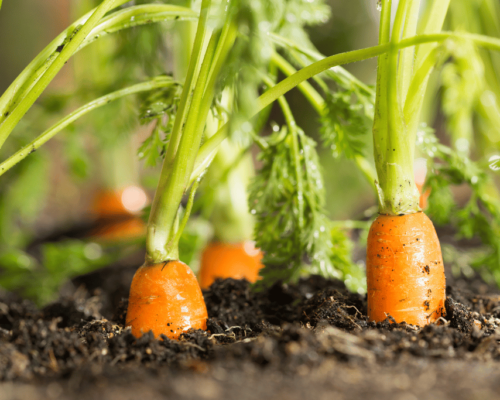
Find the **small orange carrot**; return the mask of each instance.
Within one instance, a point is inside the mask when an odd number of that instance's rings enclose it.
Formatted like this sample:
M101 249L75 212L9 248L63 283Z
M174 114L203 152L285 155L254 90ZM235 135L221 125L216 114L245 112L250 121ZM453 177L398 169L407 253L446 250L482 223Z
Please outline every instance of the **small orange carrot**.
M194 274L187 265L179 261L169 261L150 265L146 264L139 268L135 274L131 286L126 321L126 326L132 327L132 334L138 338L151 330L156 338L163 334L172 339L176 339L183 333L191 329L201 329L206 330L207 312L201 289Z
M143 220L138 217L126 217L123 219L116 219L105 221L102 220L98 221L98 226L89 233L92 240L108 242L114 242L127 240L138 239L145 236L146 230L146 226Z
M445 315L444 305L446 284L440 244L432 222L423 212L399 216L381 215L373 222L368 236L367 269L368 301L368 316L371 321L382 321L389 317L393 317L396 322L403 322L423 326L432 322Z
M144 190L136 186L130 186L120 190L105 190L101 191L96 195L92 209L92 213L97 217L97 227L90 233L91 239L111 242L140 238L146 234L146 225L140 217L136 215L147 203L148 199Z
M92 213L99 217L107 217L119 215L128 214L128 212L125 208L122 202L121 197L121 191L106 190L102 190L97 193L94 199L92 207Z
M199 276L200 284L202 288L207 288L218 278L246 279L251 282L256 282L259 278L259 270L264 266L261 262L263 256L261 251L255 247L253 241L246 241L234 244L218 242L211 243L204 251L202 255Z
M427 173L427 162L425 158L420 158L415 161L414 171L415 183L419 191L420 195L419 207L423 210L427 209L427 201L430 194L430 189L423 190L425 184Z
M148 201L147 195L141 187L133 186L129 186L121 190L105 190L99 191L95 197L91 212L99 218L102 218L125 215L134 215L145 207Z
M420 198L419 205L422 210L425 210L427 207L427 201L430 195L430 189L426 189L424 192L423 189L424 183L420 183L416 182L416 185L421 195L420 194Z

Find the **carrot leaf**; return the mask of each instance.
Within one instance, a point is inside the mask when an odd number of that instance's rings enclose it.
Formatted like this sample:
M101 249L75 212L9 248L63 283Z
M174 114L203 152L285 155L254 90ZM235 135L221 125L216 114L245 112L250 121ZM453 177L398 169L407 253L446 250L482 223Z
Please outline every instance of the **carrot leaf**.
M431 188L428 213L437 224L450 224L456 227L459 237L471 239L475 237L480 239L483 245L483 251L470 263L486 278L500 285L500 248L498 244L498 237L500 233L500 197L490 175L481 163L473 162L461 152L439 143L432 130L428 128L418 132L418 142L431 161L431 173L427 180L426 186ZM450 187L467 184L471 191L470 197L463 207L458 205L451 194Z
M358 97L351 91L341 89L334 92L330 92L326 96L325 112L321 119L322 126L320 131L321 137L325 147L330 148L335 158L342 155L348 158L352 158L357 155L365 156L367 144L369 142L370 128L374 117L370 114L366 105L366 100L360 96ZM365 104L360 100L365 100Z
M288 134L283 138L285 127L270 136L268 143L272 143L259 155L263 165L250 186L250 204L251 212L256 218L255 232L254 236L258 246L263 250L265 268L261 271L262 285L269 285L279 280L286 282L297 279L306 267L312 272L328 276L340 277L340 273L333 266L330 259L331 254L330 223L323 210L325 194L315 142L299 130L299 160L304 190L301 194L298 189L297 178L292 136ZM298 227L303 224L302 230Z

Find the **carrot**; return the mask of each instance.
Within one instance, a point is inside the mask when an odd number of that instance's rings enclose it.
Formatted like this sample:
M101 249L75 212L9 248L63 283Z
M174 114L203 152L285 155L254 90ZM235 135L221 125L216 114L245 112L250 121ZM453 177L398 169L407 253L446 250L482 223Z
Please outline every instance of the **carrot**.
M404 322L422 326L435 321L445 314L444 305L446 284L443 263L440 246L433 224L423 212L400 216L380 215L372 224L368 238L367 271L368 299L368 316L371 321L383 321L389 316L393 317L396 322Z
M234 244L219 242L214 242L207 246L202 255L199 276L200 284L202 288L207 288L218 278L222 278L245 279L253 283L259 279L259 270L264 266L261 262L263 256L261 251L255 247L253 241L246 241Z
M136 186L130 186L120 190L102 190L96 194L91 212L97 217L97 227L90 233L90 237L95 240L114 242L124 240L139 238L144 236L146 232L146 226L144 222L136 213L140 211L147 203L147 196L143 189Z
M91 231L89 236L94 240L109 242L113 242L136 239L144 237L146 230L146 226L143 220L138 217L126 217L123 219L114 219L110 221L100 221L97 227Z
M148 199L144 190L136 186L129 186L121 190L103 190L98 192L95 196L91 212L99 218L128 215L134 215L146 206Z
M375 161L378 175L377 184L380 216L372 223L367 244L367 278L368 316L371 321L382 321L389 317L396 322L405 322L422 326L434 322L445 315L445 278L443 262L439 240L432 223L422 211L426 200L426 193L420 194L418 184L423 185L426 171L425 164L414 160L416 140L420 114L428 80L435 60L429 54L435 46L429 46L416 50L412 48L400 50L394 49L378 59L376 105L373 128ZM411 5L407 1L399 2L394 19L391 24L391 1L382 0L379 41L380 45L396 45L404 38L409 37L415 33L419 15L418 2ZM442 28L448 6L446 2L434 2L421 21L424 33L439 32ZM427 68L420 68L425 63Z
M131 286L126 321L126 327L131 326L133 336L139 337L151 330L156 338L163 334L171 339L176 339L183 333L191 329L206 329L207 312L201 291L195 276L188 266L180 261L168 261L150 265L146 264L139 268L135 274Z
M425 210L427 207L427 202L430 195L430 189L423 190L424 184L425 183L419 183L417 182L416 184L418 189L420 193L420 198L419 205L422 210Z
M189 63L168 143L158 184L151 208L146 237L146 263L135 273L130 292L126 323L130 327L134 336L139 337L149 330L157 337L163 334L172 339L177 339L182 333L192 329L206 329L207 311L198 281L187 265L179 261L179 240L190 216L196 191L204 168L194 170L211 105L215 96L217 77L236 37L236 31L227 32L228 27L233 27L229 14L224 26L215 29L208 24L211 0L202 0L194 41L189 59ZM190 195L181 219L180 206L183 197L191 186ZM182 42L183 51L189 50L189 42Z
M121 192L112 190L102 190L97 193L94 199L91 212L98 217L106 217L127 214L128 212L123 205L121 198Z
M422 210L425 210L427 207L427 201L430 194L430 189L423 190L425 183L427 172L426 159L421 158L416 160L415 161L415 183L419 191L420 195L420 200L419 205Z

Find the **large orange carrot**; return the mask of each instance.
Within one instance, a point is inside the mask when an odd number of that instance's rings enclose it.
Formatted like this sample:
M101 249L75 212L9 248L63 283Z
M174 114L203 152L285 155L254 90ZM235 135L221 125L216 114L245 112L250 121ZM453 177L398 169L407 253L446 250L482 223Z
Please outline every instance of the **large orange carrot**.
M445 314L444 307L446 283L440 245L433 224L423 212L400 216L380 215L374 222L371 227L368 238L367 271L368 297L368 316L371 321L381 321L390 316L398 322L404 321L408 323L422 326L435 321Z
M261 251L255 247L253 241L246 241L234 244L218 242L214 242L207 246L202 255L199 276L200 284L202 288L207 288L218 278L222 278L245 279L253 283L259 279L259 270L264 266L261 262L263 256Z
M432 223L422 211L424 205L417 184L425 181L425 165L415 165L415 149L419 120L429 75L437 58L430 57L434 46L402 49L391 48L387 54L378 58L376 102L373 127L374 155L378 178L376 184L378 190L379 210L380 215L373 223L369 233L367 253L368 316L371 321L382 321L389 317L398 322L405 322L422 326L434 322L444 315L445 289L445 279L443 261L438 237ZM396 45L403 39L411 36L416 32L419 15L419 2L400 1L393 19L391 0L381 0L379 45ZM436 33L442 29L449 2L432 2L421 21L422 33Z
M141 266L135 274L131 286L126 321L126 326L131 326L133 335L139 337L150 331L157 337L163 334L172 339L177 339L182 333L192 329L206 329L207 311L199 285L194 274L187 265L179 261L169 261L161 263Z

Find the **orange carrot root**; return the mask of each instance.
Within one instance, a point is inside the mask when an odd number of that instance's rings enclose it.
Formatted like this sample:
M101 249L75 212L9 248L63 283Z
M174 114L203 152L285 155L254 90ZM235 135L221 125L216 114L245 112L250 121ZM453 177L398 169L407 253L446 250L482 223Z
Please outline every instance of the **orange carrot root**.
M419 205L422 210L425 210L427 207L427 201L430 194L430 190L429 188L424 191L423 190L426 181L427 171L427 160L424 158L420 158L415 160L414 173L415 183L420 193L420 198Z
M427 202L430 195L430 190L429 188L424 191L423 190L424 183L416 183L418 189L421 195L420 194L420 198L419 205L422 210L425 210L427 207Z
M192 329L201 329L206 330L206 322L208 317L206 307L200 287L194 274L187 265L179 261L172 261L151 265L144 265L138 269L134 276L131 286L126 321L126 327L131 326L133 335L139 337L151 330L157 339L162 333L170 339L177 339L182 333Z
M264 266L261 262L263 256L261 251L254 246L253 242L249 241L233 244L215 242L206 247L202 255L200 271L199 275L200 285L203 288L207 288L218 278L246 279L251 282L256 282L259 278L259 270Z
M127 217L129 218L107 221L98 221L98 227L91 231L89 235L93 240L107 242L115 242L127 240L138 239L142 237L146 234L146 225L142 219L138 217Z
M130 214L128 210L125 208L121 199L121 191L103 190L98 192L94 199L92 207L92 213L100 218Z
M368 315L370 321L382 321L390 316L397 322L405 322L416 325L423 326L433 322L445 314L444 306L446 285L442 255L439 241L432 222L423 212L400 216L381 215L373 222L368 236L367 259Z
M92 210L92 214L97 218L97 227L88 235L94 240L98 240L106 242L116 242L116 241L137 239L145 235L147 228L144 222L136 213L140 211L147 203L147 195L141 188L134 186L130 186L120 190L104 190L98 193L95 198Z

